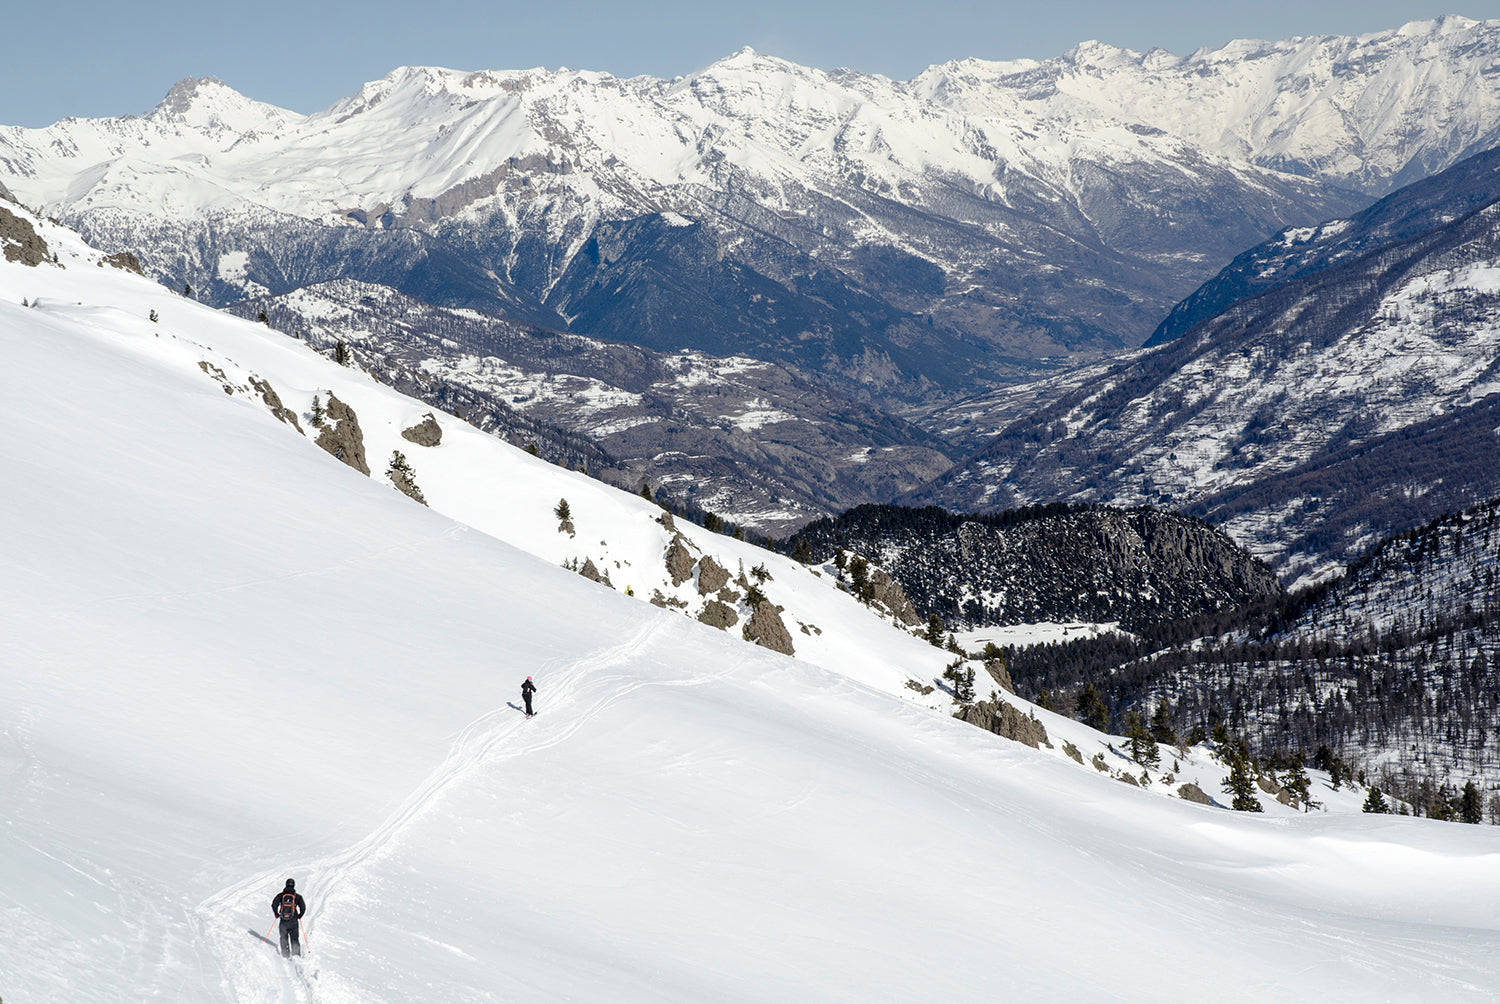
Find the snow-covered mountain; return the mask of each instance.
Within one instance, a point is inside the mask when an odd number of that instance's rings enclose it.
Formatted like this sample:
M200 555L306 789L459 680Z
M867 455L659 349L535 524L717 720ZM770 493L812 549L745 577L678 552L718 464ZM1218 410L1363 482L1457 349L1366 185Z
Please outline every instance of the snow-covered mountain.
M1109 366L952 409L939 419L951 426L961 415L981 429L991 410L1015 409L1017 397L1032 406L970 458L910 498L965 510L1061 499L1167 505L1204 517L1274 565L1287 581L1330 574L1384 537L1500 494L1500 312L1500 156L1491 151L1387 199L1356 218L1288 232L1247 253L1203 292L1203 303L1229 299L1228 290L1246 293L1172 341Z
M1214 988L1218 999L1487 1000L1496 992L1494 829L1358 815L1356 793L1318 789L1327 812L1307 814L1264 796L1265 819L1176 798L1189 780L1214 797L1223 768L1199 750L1170 751L1144 778L1096 732L1016 700L1021 720L1046 728L1049 746L1032 749L954 720L946 694L912 689L950 658L830 585L827 575L691 526L670 527L650 503L542 462L258 325L177 297L31 214L8 210L0 285L0 453L9 476L0 515L0 785L4 995L21 1000L365 1001L503 999L608 1001L942 999L1153 1000ZM648 582L667 606L699 603L708 554L735 579L738 567L794 619L795 659L645 602ZM308 900L307 961L285 966L254 936L270 925L269 898L291 874ZM386 454L402 450L428 507L379 476ZM522 719L515 690L528 674L539 683L540 716ZM558 566L581 557L610 574L615 590ZM572 534L553 508L568 498Z
M683 348L794 363L863 394L906 399L1023 373L1035 360L1138 345L1174 303L1235 254L1287 225L1312 224L1360 207L1363 195L1447 166L1496 137L1500 23L1447 18L1368 36L1243 42L1182 57L1086 44L1055 60L944 63L909 81L809 68L744 50L686 78L620 78L584 71L483 71L403 67L323 111L304 117L249 101L215 80L186 81L143 118L64 121L46 129L0 129L0 169L19 198L76 225L103 248L137 251L151 274L218 304L340 277L379 282L437 304L503 310L516 319L670 351Z

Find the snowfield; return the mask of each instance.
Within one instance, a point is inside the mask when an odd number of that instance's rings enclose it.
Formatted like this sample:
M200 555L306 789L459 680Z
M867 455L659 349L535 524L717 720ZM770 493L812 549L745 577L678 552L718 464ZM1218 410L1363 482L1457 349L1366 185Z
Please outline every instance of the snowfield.
M660 557L671 537L648 502L543 463L442 415L442 445L422 448L399 437L429 410L266 329L195 304L112 267L58 227L36 222L59 264L0 263L0 454L7 474L0 523L0 995L11 1001L399 1002L410 1001L1493 1001L1500 990L1500 831L1357 812L1359 793L1317 791L1329 811L1302 814L1268 800L1264 817L1177 800L1160 774L1144 789L1114 779L1130 767L1097 732L1037 709L1054 747L1035 750L956 721L943 691L920 697L905 681L932 683L950 658L831 587L830 576L678 522L691 546L731 569L763 563L798 650L790 659L645 601L650 592L695 603L693 580L672 586ZM360 415L373 478L341 464L273 415L247 381L265 378L305 427L313 395L333 391ZM308 899L308 959L291 967L250 934L270 927L270 899L289 875ZM406 453L432 508L413 503L380 476L393 449ZM1163 749L1164 764L1219 798L1219 764ZM608 570L614 590L559 567L582 556ZM536 719L520 715L519 683L530 674L539 686ZM551 506L568 498L577 536L560 533Z

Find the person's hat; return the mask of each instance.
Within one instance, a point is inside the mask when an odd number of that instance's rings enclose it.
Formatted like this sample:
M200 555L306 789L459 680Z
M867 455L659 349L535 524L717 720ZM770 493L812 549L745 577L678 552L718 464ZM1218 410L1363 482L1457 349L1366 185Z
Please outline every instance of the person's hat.
M294 879L288 878L286 881L286 889L294 889L295 885Z

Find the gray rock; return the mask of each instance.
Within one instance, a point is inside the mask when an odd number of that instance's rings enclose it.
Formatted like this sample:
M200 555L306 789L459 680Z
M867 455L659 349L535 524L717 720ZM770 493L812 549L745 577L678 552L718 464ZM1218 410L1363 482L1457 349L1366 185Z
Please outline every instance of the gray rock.
M1003 659L993 659L985 662L983 667L1001 689L1014 695L1016 693L1014 684Z
M768 601L763 601L756 605L742 631L744 639L789 656L794 654L793 638L780 617L781 608Z
M920 616L900 585L894 578L879 567L870 567L868 574L868 582L871 589L872 601L881 604L900 622L910 625L922 623L924 619ZM1013 691L1012 686L1006 689Z
M587 558L579 570L579 574L588 579L595 582L601 582L602 578L598 569L591 558Z
M120 252L103 257L100 261L100 267L107 265L113 267L134 272L144 276L143 268L137 256L130 252Z
M436 447L441 443L442 431L433 414L429 412L420 423L402 431L401 436L408 441L423 447Z
M325 421L316 444L339 460L368 476L370 472L366 459L362 433L354 410L329 392Z
M734 609L728 605L717 600L710 599L697 617L698 621L720 629L726 629L738 622L738 616Z
M299 433L303 433L296 414L284 406L278 395L268 381L252 375L249 381L252 387L261 394L263 400L270 412L279 420L294 427Z
M35 266L52 258L44 238L38 235L30 222L0 206L0 247L7 261L15 261L28 266Z
M691 578L694 565L694 560L690 552L685 538L678 533L667 547L664 558L666 568L672 580L674 586L679 585Z
M1044 745L1051 747L1045 728L1039 721L1021 713L1018 709L1002 700L978 702L961 709L953 716L1004 738L1019 742L1034 748Z
M1122 772L1115 777L1120 781L1137 787L1141 786L1139 781L1134 776L1127 772Z
M730 578L730 573L725 569L711 556L705 555L698 563L698 590L701 596L717 592L726 586Z
M1206 805L1213 805L1213 800L1195 783L1188 782L1180 786L1177 792L1180 798L1193 802Z

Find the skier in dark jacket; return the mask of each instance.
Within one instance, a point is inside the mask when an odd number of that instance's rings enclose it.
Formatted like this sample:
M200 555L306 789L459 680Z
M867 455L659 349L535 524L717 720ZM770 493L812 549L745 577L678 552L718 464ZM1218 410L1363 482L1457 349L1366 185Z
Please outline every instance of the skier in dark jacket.
M532 695L535 693L536 689L531 677L528 676L521 689L525 708L525 713L527 717L531 717L534 713L532 707Z
M273 914L279 918L280 944L281 952L284 957L294 955L302 956L300 941L300 919L307 910L303 897L295 891L294 879L288 878L283 890L273 898L272 907Z

